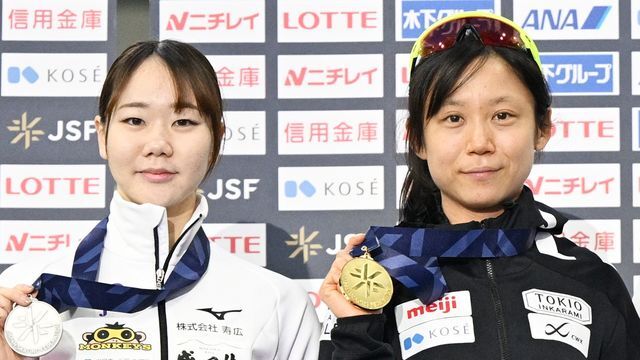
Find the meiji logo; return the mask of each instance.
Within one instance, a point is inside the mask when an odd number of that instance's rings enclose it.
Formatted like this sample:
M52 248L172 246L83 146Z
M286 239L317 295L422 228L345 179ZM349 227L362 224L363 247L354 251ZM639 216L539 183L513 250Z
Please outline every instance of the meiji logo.
M169 38L194 43L204 42L227 43L253 43L265 41L265 2L256 0L233 1L229 0L221 0L213 2L193 1L160 1L159 8L160 40Z
M599 255L604 262L611 263L621 263L621 223L620 219L602 220L588 219L590 220L571 220L566 223L563 229L563 236L573 241L576 245L587 248Z
M265 141L266 137L266 123L265 112L261 111L238 111L236 112L225 112L225 132L224 143L222 151L224 155L264 155L266 151Z
M37 256L51 256L67 249L73 246L85 237L88 232L95 226L96 221L34 221L6 220L0 222L0 264L13 264L27 259L31 259Z
M620 108L554 108L552 112L552 121L551 138L544 150L549 152L558 151L581 151L585 152L594 151L620 151Z
M104 207L105 197L105 165L0 165L0 207L7 208L99 208Z
M265 55L216 55L214 56L206 56L214 68L217 76L218 83L221 89L221 94L224 99L265 99L265 94L266 74L265 67Z
M417 299L406 302L396 306L395 311L397 326L399 332L409 329L419 324L439 319L464 316L471 316L472 314L470 295L470 291L458 291L444 294L442 298L430 304L426 305Z
M525 308L536 313L547 314L571 320L587 326L592 323L592 318L591 307L587 302L580 298L565 294L535 289L531 289L526 291L522 292Z
M278 169L279 199L279 210L283 211L312 210L342 210L365 209L384 209L384 168L380 166L356 166L352 167L344 166L342 167L282 167Z
M212 192L207 192L206 197L212 200L217 200L223 198L223 197L229 200L236 200L240 199L249 200L253 192L257 191L257 186L261 179L241 179L233 178L228 180L218 179L215 180L215 190Z
M383 0L357 0L353 1L325 0L321 2L292 0L279 0L278 5L278 42L308 42L310 37L318 42L383 41L382 33L383 5Z
M531 173L525 182L539 201L554 207L620 207L620 164L602 164L534 164Z
M543 72L548 82L553 95L619 95L619 54L615 52L601 52L575 53L541 53L541 58L543 65Z
M208 223L210 224L203 224L203 228L209 239L217 245L238 256L259 266L266 266L266 224L244 224Z
M575 3L569 2L560 2L552 0L541 0L534 3L514 1L514 22L518 23L535 39L555 40L584 39L618 39L618 9L619 5L617 1L587 0Z
M383 56L379 54L353 54L349 55L278 55L278 98L363 98L368 97L377 98L383 96Z
M474 331L473 320L471 316L462 316L436 320L420 324L405 331L399 332L399 338L401 346L402 359L406 359L424 350L435 347L448 344L452 344L471 343L475 342L475 335Z
M108 2L101 0L85 0L81 1L61 0L49 2L14 0L2 0L2 7L3 18L2 25L2 40L9 41L106 41L109 22L108 15Z
M339 111L282 111L278 113L278 154L343 154L366 153L382 153L384 146L384 117L383 110L343 110Z
M466 11L474 11L479 10L500 14L500 1L488 0L466 0L453 2L449 0L402 0L396 2L396 41L409 40L416 40L423 31L435 22L450 15Z
M48 97L71 96L87 97L98 96L106 73L107 54L68 54L2 53L2 73L7 75L2 77L1 88L2 96Z

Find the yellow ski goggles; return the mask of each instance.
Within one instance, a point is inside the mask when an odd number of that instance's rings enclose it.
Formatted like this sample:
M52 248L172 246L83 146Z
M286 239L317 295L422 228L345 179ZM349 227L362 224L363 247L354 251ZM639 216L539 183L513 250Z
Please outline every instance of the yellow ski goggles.
M538 50L534 42L522 28L507 18L487 12L479 11L469 11L455 14L442 19L433 24L423 32L414 44L411 52L410 65L410 75L421 58L425 58L433 54L450 48L463 38L471 35L475 36L486 46L496 46L520 49L527 51L542 70L542 66Z

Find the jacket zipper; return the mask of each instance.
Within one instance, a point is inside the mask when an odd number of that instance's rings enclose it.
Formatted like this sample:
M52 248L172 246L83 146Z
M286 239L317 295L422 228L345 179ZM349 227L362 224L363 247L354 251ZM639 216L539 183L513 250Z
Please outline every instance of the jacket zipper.
M164 283L164 278L168 268L170 260L177 246L184 236L200 219L202 216L201 214L180 236L176 241L173 247L171 248L162 268L159 267L159 239L157 231L157 226L154 230L155 257L156 279L156 286L158 290L162 290ZM164 300L157 303L159 321L160 343L160 356L161 360L168 360L168 335L167 330L166 307L165 301Z
M507 335L502 304L498 291L494 270L493 261L492 259L485 260L487 274L489 281L489 285L494 307L494 311L496 316L497 327L499 340L501 360L507 360L510 358L507 347Z

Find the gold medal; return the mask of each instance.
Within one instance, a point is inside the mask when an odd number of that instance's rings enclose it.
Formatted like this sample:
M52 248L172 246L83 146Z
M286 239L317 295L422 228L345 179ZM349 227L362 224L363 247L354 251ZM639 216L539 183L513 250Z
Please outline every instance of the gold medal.
M343 268L340 277L340 288L344 296L352 303L362 308L369 310L375 310L383 308L391 299L393 292L393 285L390 277L388 273L382 266L372 259L366 246L362 246L364 254L347 262Z

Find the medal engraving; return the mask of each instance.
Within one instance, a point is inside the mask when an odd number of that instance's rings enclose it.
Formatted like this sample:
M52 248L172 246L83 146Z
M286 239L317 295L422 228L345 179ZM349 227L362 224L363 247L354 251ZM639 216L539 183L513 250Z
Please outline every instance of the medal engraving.
M62 335L62 322L58 313L52 306L44 302L33 299L32 303L26 307L16 305L7 317L4 330L4 335L8 345L19 355L31 357L37 357L45 355L55 348L60 340Z
M391 299L393 292L393 285L390 276L384 268L370 257L365 247L362 248L366 253L362 256L351 260L343 267L340 278L340 288L344 296L352 303L362 308L369 310L376 310L384 307Z

